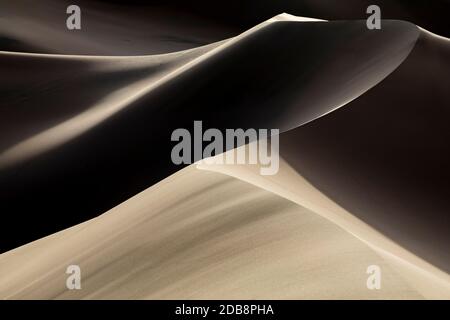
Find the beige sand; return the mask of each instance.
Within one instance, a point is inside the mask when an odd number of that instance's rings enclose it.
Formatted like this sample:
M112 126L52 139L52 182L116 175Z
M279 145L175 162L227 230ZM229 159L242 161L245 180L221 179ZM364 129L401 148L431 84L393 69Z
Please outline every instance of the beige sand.
M450 299L450 276L445 272L437 268L403 248L336 204L313 186L281 159L279 172L273 176L261 176L259 165L221 165L207 164L202 161L198 163L197 168L222 173L242 180L290 200L336 224L365 243L380 255L401 274L404 279L426 298L435 299Z
M217 166L193 165L169 177L97 218L0 255L0 298L7 299L200 299L204 298L231 299L235 298L256 299L301 298L324 299L383 299L450 298L450 283L448 275L404 249L332 202L283 162L279 174L273 177L263 177L257 174L259 168L250 166ZM156 71L105 97L93 107L7 149L0 158L0 166L6 166L50 150L86 132L153 89L201 63L272 22L294 19L284 15L264 23L237 37L216 45L169 56L162 60L140 57L135 68L157 66ZM66 267L72 264L80 265L82 272L82 289L70 291L66 287ZM379 265L382 271L382 290L368 290L366 269L370 265ZM36 54L0 53L4 55L25 56L31 59L86 59L82 57L43 56ZM129 67L125 58L97 58L97 66L109 71L113 59L124 59L117 68ZM356 97L350 94L342 103L337 103L331 111ZM373 86L388 73L373 78Z
M212 298L225 299L242 298L249 299L308 298L381 299L390 298L409 299L422 298L423 294L391 265L391 260L379 255L369 246L323 217L302 206L250 184L223 174L197 169L193 164L97 218L6 253L0 256L0 297L4 299L112 299L121 298L147 299L151 298L194 299ZM71 264L79 264L82 271L82 290L66 290L66 267ZM382 268L382 290L368 290L366 286L366 268L374 264Z

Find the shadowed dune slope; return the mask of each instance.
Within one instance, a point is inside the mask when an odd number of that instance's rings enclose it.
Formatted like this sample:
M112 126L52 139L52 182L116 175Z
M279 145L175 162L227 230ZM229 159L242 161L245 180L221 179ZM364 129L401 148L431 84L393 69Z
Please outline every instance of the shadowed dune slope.
M236 35L245 30L207 17L203 17L191 13L186 10L171 8L165 3L141 6L134 6L129 0L121 4L105 3L89 0L79 0L75 2L68 0L18 0L14 1L0 0L0 50L7 51L53 54L78 55L108 55L121 56L159 54L190 49L222 40ZM74 4L79 6L81 10L82 29L74 31L66 28L66 20L69 16L66 12L67 7Z
M374 3L370 0L245 0L219 1L197 0L193 1L173 0L77 0L76 4L81 7L82 17L82 30L78 31L67 30L65 23L67 18L66 8L74 2L68 0L0 0L0 50L22 52L97 55L134 55L157 54L189 49L232 37L282 12L287 12L294 15L313 17L329 20L354 20L367 18L366 8ZM447 14L450 9L450 2L446 0L436 0L425 2L421 0L379 0L375 3L380 6L383 19L394 19L408 21L440 35L450 37L450 32Z
M369 32L364 21L310 22L288 15L280 15L232 39L190 51L161 56L112 58L25 54L0 52L1 67L11 73L12 82L3 77L0 112L0 124L4 132L0 137L0 212L7 212L2 229L14 229L17 235L1 238L2 250L9 249L98 215L179 169L170 161L171 134L175 128L191 128L194 120L202 119L205 126L219 128L279 128L283 131L304 124L336 109L362 94L385 78L407 57L419 35L419 29L411 24L399 21L384 21L384 28L379 32ZM25 229L21 221L25 215L29 223ZM34 76L43 70L47 76L42 78ZM10 68L11 64L28 68ZM31 211L41 215L29 215Z
M21 12L31 1L0 3L8 11L8 20L0 16L0 144L0 270L0 298L10 299L207 298L226 299L243 298L450 299L450 239L450 156L448 127L450 92L450 41L402 20L382 20L382 30L368 30L365 20L324 21L281 14L245 31L243 26L284 5L297 10L320 8L325 1L273 4L246 18L193 20L208 13L184 6L173 25L163 19L174 3L157 6L150 22L144 21L146 10L120 11L121 5L92 1L83 13L88 33L67 33L54 26L64 21L66 1L45 0L35 11ZM280 128L281 169L277 176L259 176L252 166L210 166L200 163L185 167L173 165L171 158L171 133L178 128L192 129L194 120L202 120L204 128ZM72 263L82 266L82 291L66 291L66 267ZM378 265L382 268L382 291L366 289L367 266ZM388 12L397 12L406 3L396 0ZM34 35L47 33L48 37L39 42ZM418 17L412 2L411 17ZM428 24L441 31L440 24ZM111 15L102 11L111 7ZM345 10L336 14L354 14Z
M312 123L283 134L280 140L280 149L284 158L304 177L341 206L411 251L444 270L450 272L450 254L448 248L450 241L450 144L450 133L448 123L450 116L449 102L450 98L450 40L423 31L409 57L385 80L341 109Z
M200 170L191 165L97 218L24 246L0 255L0 298L19 299L146 299L150 298L165 299L271 299L318 298L417 299L425 297L409 280L392 268L392 263L379 255L368 246L333 223L309 210L274 194L226 175ZM71 264L80 265L82 272L82 290L67 290L65 268ZM368 290L366 268L374 263L383 269L383 290Z
M202 161L197 164L197 168L220 173L246 182L296 203L335 224L367 245L389 262L394 269L426 298L441 299L450 299L450 277L448 273L431 264L415 253L410 251L389 237L336 203L317 189L281 158L279 172L274 176L261 176L260 171L261 167L257 165L226 165ZM384 218L374 216L373 220L379 222ZM397 239L402 231L394 235Z

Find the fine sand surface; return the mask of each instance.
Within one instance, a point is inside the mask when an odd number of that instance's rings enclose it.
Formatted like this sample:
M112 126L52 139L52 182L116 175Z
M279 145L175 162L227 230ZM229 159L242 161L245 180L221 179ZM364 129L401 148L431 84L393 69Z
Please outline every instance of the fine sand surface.
M0 279L0 298L9 299L294 299L450 299L450 276L402 248L330 200L282 161L279 173L274 176L260 176L258 165L223 165L200 163L189 166L102 215L94 219L0 255L0 273L7 276ZM65 269L72 264L79 265L82 271L82 290L67 290ZM367 277L366 270L369 265L379 265L382 272L382 290L369 290L366 286Z
M362 95L382 81L406 60L421 32L414 24L401 21L384 21L382 30L375 32L368 31L365 20L327 22L281 14L260 24L233 38L199 48L169 54L126 57L109 57L0 52L0 67L9 77L0 78L0 128L0 212L7 212L0 228L1 250L5 251L97 216L182 168L171 162L171 133L178 128L191 128L195 120L202 120L205 126L224 130L228 128L277 128L284 131L303 125L335 110ZM15 236L6 236L6 230L15 229ZM30 211L40 211L40 216L29 216ZM24 227L22 222L24 215L30 223Z
M410 54L400 66L384 80L367 92L331 114L281 135L280 140L280 151L287 162L318 189L353 214L412 252L449 273L450 269L450 132L448 122L450 115L450 40L421 30L420 36Z
M273 4L244 19L205 19L204 12L179 10L173 23L164 19L171 6L124 10L118 5L95 0L85 6L86 33L68 33L56 26L63 20L66 1L46 0L34 11L26 11L30 1L0 3L8 18L0 20L0 167L0 299L450 299L450 197L450 132L448 128L450 92L450 40L425 30L413 23L397 20L382 20L382 30L368 30L365 20L329 21L281 14L264 21L260 19L277 8ZM194 120L202 120L205 128L280 128L280 171L275 176L260 176L258 165L208 165L202 161L182 168L171 162L171 133L178 128L192 129ZM73 264L81 266L82 290L66 289L66 267ZM367 266L380 265L382 273L381 291L366 288ZM433 23L427 14L417 17L414 5L410 15L441 31L441 22ZM285 4L296 12L305 8L290 2ZM392 5L385 13L401 11L402 6ZM309 8L321 13L320 1Z
M355 20L367 18L366 9L371 3L366 0L345 0L345 4L337 0L256 0L222 1L197 0L193 1L175 0L166 1L158 0L77 0L76 4L82 9L82 32L74 32L65 28L66 8L75 2L68 0L21 0L9 1L0 1L0 50L22 52L72 55L76 54L91 55L139 55L158 54L194 48L235 36L276 15L285 12L298 16L316 17L326 20ZM450 36L447 13L448 9L448 0L419 1L403 0L379 0L375 3L382 8L382 18L404 20L446 37Z
M226 175L198 169L193 165L182 170L97 218L11 251L0 256L0 298L15 299L203 299L254 299L305 298L384 299L388 298L405 299L448 297L449 289L429 294L427 288L416 288L415 283L396 269L394 264L365 243L327 219L304 207L253 185ZM65 268L72 264L80 265L82 272L82 289L70 291L65 288ZM382 290L368 290L366 286L366 267L376 264L382 269Z
M282 159L279 172L273 176L262 176L258 173L260 169L258 165L220 165L201 162L196 166L200 169L222 173L247 182L292 201L312 211L345 230L366 244L384 258L415 288L425 297L435 299L448 299L450 295L450 276L446 273L400 246L394 241L335 203L318 190L299 174ZM397 234L393 234L394 238L398 238L402 231L398 229Z

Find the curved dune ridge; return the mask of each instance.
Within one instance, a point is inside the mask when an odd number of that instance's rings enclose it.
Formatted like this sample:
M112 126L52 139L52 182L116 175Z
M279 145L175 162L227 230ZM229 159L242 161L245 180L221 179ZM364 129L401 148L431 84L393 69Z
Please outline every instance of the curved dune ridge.
M370 32L363 21L326 22L294 17L284 14L269 20L231 39L192 50L160 56L124 57L84 57L4 52L0 54L2 68L12 75L12 79L3 79L2 105L0 119L3 133L0 137L0 208L2 212L12 212L6 225L22 224L19 213L37 209L44 217L29 217L31 226L39 225L45 232L30 228L23 233L32 240L93 217L114 206L178 170L170 160L170 135L177 128L190 128L194 120L201 119L207 126L221 129L242 127L275 128L285 131L309 122L334 110L358 97L381 81L399 66L412 50L420 32L416 26L402 21L385 21L382 32ZM4 238L5 250L23 244ZM57 227L43 225L46 215ZM62 206L67 214L65 218L59 215ZM28 199L31 193L35 199L31 207ZM155 156L153 150L159 150L159 156ZM66 202L74 205L67 209ZM42 71L46 77L38 76Z
M0 299L430 299L450 299L450 278L448 197L450 170L447 159L449 133L444 120L448 118L450 41L405 21L383 20L383 30L368 31L364 20L330 21L281 14L231 38L185 50L158 55L110 56L69 55L0 51L0 69L10 76L0 79L0 208L3 230L12 229L15 235L2 232L0 263ZM201 120L210 128L280 128L280 171L274 176L261 176L256 165L208 165L201 161L181 169L170 161L170 135L175 128L191 128L194 120ZM66 268L73 263L82 269L82 290L66 290ZM369 290L366 285L369 265L379 265L382 271L382 290ZM64 49L59 38L46 47ZM79 38L80 44L93 45L89 40ZM22 43L20 48L33 48L35 44ZM17 29L23 40L29 36Z
M334 224L305 208L265 190L224 175L201 171L191 165L97 218L11 251L0 256L0 272L9 276L0 280L0 297L12 299L65 299L166 298L170 299L249 298L261 299L278 298L422 298L422 293L409 284L375 251ZM366 267L374 263L382 267L385 286L382 291L371 291L366 288ZM68 291L65 286L65 267L71 264L78 264L83 272L82 290Z
M0 272L9 275L0 281L0 297L8 299L247 299L337 299L448 299L450 295L449 276L399 247L332 202L283 163L280 174L270 180L258 175L258 166L208 165L200 163L185 168L99 217L16 249L0 256ZM68 291L65 286L65 267L72 264L78 264L83 271L83 290ZM383 289L372 291L366 288L366 267L376 264L383 269Z
M145 99L147 104L151 103L151 92L166 83L175 82L186 73L195 74L203 65L208 64L208 72L221 67L216 61L226 55L251 56L260 44L260 39L265 41L264 47L271 46L278 51L289 45L290 50L296 49L292 43L292 36L302 36L306 39L297 38L298 54L315 61L309 57L303 41L308 40L304 32L314 32L316 37L324 37L323 41L330 41L329 37L350 36L359 34L364 37L364 42L357 40L351 45L359 47L358 60L345 60L357 58L351 54L342 58L337 65L326 55L322 60L322 69L332 76L321 77L319 83L310 75L303 95L291 97L295 104L295 115L289 109L283 112L289 116L280 119L278 123L285 130L299 126L336 109L354 99L372 87L394 70L406 57L414 45L419 33L417 28L401 21L385 21L385 28L390 29L387 36L378 37L362 31L365 22L327 23L325 27L315 26L310 30L301 30L309 28L310 24L303 26L297 23L312 22L321 22L316 19L297 17L286 14L281 14L232 39L203 47L182 52L163 55L134 57L101 57L69 56L0 52L0 58L6 70L16 68L18 64L33 64L33 74L24 81L21 75L15 75L18 79L14 81L7 80L8 89L12 92L20 92L21 96L5 95L4 99L9 105L2 122L7 130L2 142L8 144L15 140L19 142L5 148L0 155L0 169L16 164L64 143L78 136L141 99ZM29 88L42 81L38 75L44 70L55 70L46 74L45 83L40 84L39 91L43 90L42 86L47 86L44 99L51 99L53 103L45 104L58 124L47 129L49 120L45 111L39 110L40 115L45 121L31 120L29 114L24 114L25 119L17 119L17 112L7 112L15 105L20 108L27 96L33 94ZM75 97L72 102L76 106L88 106L88 110L81 110L74 114L54 115L54 101L90 83L96 82L95 96L83 95L82 99ZM14 133L24 134L27 130L17 130L17 124L12 125L11 117L27 128L34 127L37 133L28 138L13 137ZM65 82L63 89L51 84L63 77L70 78L72 83ZM272 65L265 65L272 77L277 76L276 64L274 60ZM286 39L277 44L275 37L282 32ZM70 103L65 109L73 113L77 111ZM294 76L285 73L279 74L288 80ZM280 101L292 110L292 102ZM302 110L298 110L298 100L302 101ZM319 91L326 91L328 95L320 96ZM247 65L251 64L252 60L244 60ZM271 48L265 48L268 54ZM29 70L23 69L28 75ZM65 121L62 116L68 117ZM305 67L300 71L305 72Z

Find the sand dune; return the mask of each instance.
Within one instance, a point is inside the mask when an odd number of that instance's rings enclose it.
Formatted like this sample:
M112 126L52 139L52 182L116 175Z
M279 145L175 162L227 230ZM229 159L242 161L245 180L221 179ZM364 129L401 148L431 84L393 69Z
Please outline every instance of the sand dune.
M0 256L0 273L9 275L0 279L0 298L19 299L129 299L168 298L172 299L253 298L421 298L422 294L408 283L385 260L365 244L332 223L304 207L249 184L222 174L206 172L191 166L186 168L95 219L6 253ZM79 264L83 273L82 290L68 291L65 286L65 268L71 264ZM381 265L383 272L383 290L370 291L366 287L366 267L372 264Z
M0 50L8 51L74 55L74 54L93 55L137 55L158 54L189 49L208 44L235 36L276 15L285 12L298 16L314 17L326 20L355 20L367 18L366 9L372 2L365 0L346 0L344 5L339 0L287 0L283 1L263 0L217 1L197 0L189 2L178 0L163 1L159 0L133 0L129 1L95 0L77 0L76 4L82 8L83 32L73 32L64 28L66 7L74 3L68 0L17 0L0 2ZM440 35L450 37L447 15L448 0L434 0L426 5L419 1L401 0L378 0L377 4L383 9L382 19L398 19L408 21Z
M424 298L441 299L450 297L450 285L449 276L414 256L357 219L316 190L284 163L279 174L272 179L261 178L255 166L191 165L97 218L8 252L0 256L0 273L9 275L0 280L0 297L11 299L212 299L302 299L417 299ZM65 287L65 268L73 263L82 268L82 290L68 291ZM366 285L366 268L374 264L382 268L382 290L367 290Z
M4 133L0 137L0 211L11 213L6 216L5 229L21 225L23 212L39 211L42 217L28 217L31 227L17 230L30 241L57 231L98 215L178 170L170 158L170 134L177 128L190 128L194 120L202 119L206 126L222 129L244 127L291 129L325 115L361 95L388 76L407 57L419 35L419 29L411 24L399 21L385 21L382 32L373 33L366 28L365 21L314 22L284 14L269 20L227 41L188 51L161 56L123 57L92 57L28 54L4 52L0 54L4 69L12 75L12 79L4 79L0 120ZM4 250L26 243L8 238L1 241ZM37 77L43 71L47 77ZM63 217L60 213L62 207L66 213ZM17 69L18 64L27 68ZM33 193L33 202L28 200Z
M334 15L355 15L351 10L335 11L330 17L319 1L314 4L288 2L282 6L296 11L313 10L319 19L280 14L268 19L278 5L262 6L251 15L219 18L209 6L181 5L174 22L165 20L173 6L146 4L125 11L121 5L97 1L86 3L84 14L89 32L70 33L56 26L65 16L66 1L45 0L35 11L24 11L30 1L0 3L9 18L0 20L0 102L0 280L0 299L450 299L449 213L450 173L448 116L450 40L406 21L382 20L382 30L368 30L365 20L325 21ZM280 128L281 171L275 176L259 176L258 166L208 165L201 162L185 167L172 164L170 136L176 128L190 128L197 119L210 128ZM72 263L82 267L82 290L67 290L65 269ZM366 268L371 265L382 267L382 290L368 290ZM415 4L408 4L410 18L442 32L441 21L432 22L426 13L418 16ZM399 1L386 6L387 16L400 10ZM226 13L235 7L219 3Z
M410 55L392 74L379 84L331 115L286 133L280 140L280 149L291 166L321 191L350 212L388 236L398 243L447 272L450 270L450 254L448 248L450 241L450 197L450 167L449 131L447 120L450 116L448 105L450 97L449 85L450 81L450 41L423 31Z
M195 48L225 39L236 35L243 31L237 28L207 17L202 18L186 11L173 9L167 3L151 4L136 6L118 3L83 0L75 2L67 0L44 0L37 2L32 0L0 1L0 11L2 15L0 21L0 50L8 51L53 54L76 55L94 55L119 56L161 54ZM66 10L68 6L74 4L82 8L82 32L73 32L64 27L67 17Z
M397 243L341 207L319 191L284 161L281 162L279 174L267 178L259 175L259 165L224 165L212 164L201 162L197 164L197 168L224 174L246 182L296 203L300 206L306 208L338 226L367 245L385 259L410 285L418 290L424 297L434 299L450 299L450 277L446 272L441 270L402 247Z

